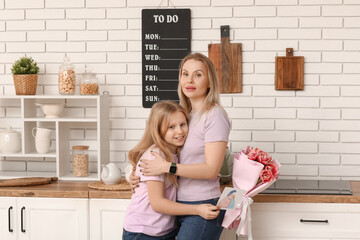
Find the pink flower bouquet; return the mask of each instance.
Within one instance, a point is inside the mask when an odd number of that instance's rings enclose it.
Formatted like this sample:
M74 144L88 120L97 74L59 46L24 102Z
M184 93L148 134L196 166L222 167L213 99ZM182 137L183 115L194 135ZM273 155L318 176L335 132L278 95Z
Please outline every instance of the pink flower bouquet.
M271 157L268 153L256 148L252 148L248 147L239 153L235 153L233 167L233 175L232 179L234 188L244 190L245 192L239 204L235 208L235 210L228 210L226 211L222 226L228 229L236 229L236 233L239 235L248 235L248 240L252 240L251 229L251 215L250 204L254 201L250 198L271 186L278 178L279 174L280 163Z

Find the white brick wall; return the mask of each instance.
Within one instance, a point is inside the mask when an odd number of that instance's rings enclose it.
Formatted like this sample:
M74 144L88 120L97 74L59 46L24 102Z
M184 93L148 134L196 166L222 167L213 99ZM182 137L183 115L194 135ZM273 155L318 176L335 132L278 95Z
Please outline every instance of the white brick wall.
M173 8L172 4L179 8L191 8L192 40L192 50L207 54L207 44L220 42L219 29L221 25L230 25L230 42L241 42L243 49L243 94L222 94L221 100L232 122L230 145L232 151L239 151L247 145L257 146L269 152L283 164L282 176L294 178L360 179L360 22L360 1L352 0L199 0L191 1L171 0L162 2L161 8ZM161 1L149 0L32 0L0 0L0 95L15 95L10 69L13 62L23 55L33 56L41 68L38 91L42 94L57 94L57 78L58 68L65 56L70 56L75 65L78 75L84 72L86 67L92 67L98 75L102 90L107 90L111 93L110 110L111 129L110 133L111 161L125 167L127 150L133 147L142 136L149 109L142 109L141 86L141 8L157 8ZM275 56L285 56L285 48L294 48L294 56L305 56L305 91L275 91L274 85ZM2 160L0 166L9 170L46 170L54 168L54 162L49 162L44 165L34 161L27 162ZM0 101L0 128L9 124L19 128L19 108L15 106L4 107ZM95 131L91 129L74 129L70 134L75 144L87 138L92 145ZM85 109L79 106L72 110L81 115L93 115L93 108Z

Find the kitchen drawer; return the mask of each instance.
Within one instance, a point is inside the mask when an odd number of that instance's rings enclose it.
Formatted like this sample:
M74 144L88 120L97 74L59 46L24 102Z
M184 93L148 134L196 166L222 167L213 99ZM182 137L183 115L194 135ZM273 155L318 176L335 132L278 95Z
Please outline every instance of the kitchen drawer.
M360 239L360 204L307 203L255 203L251 205L252 209L252 226L253 234L255 239L292 238L342 239ZM307 220L326 220L329 222L301 222L300 219Z

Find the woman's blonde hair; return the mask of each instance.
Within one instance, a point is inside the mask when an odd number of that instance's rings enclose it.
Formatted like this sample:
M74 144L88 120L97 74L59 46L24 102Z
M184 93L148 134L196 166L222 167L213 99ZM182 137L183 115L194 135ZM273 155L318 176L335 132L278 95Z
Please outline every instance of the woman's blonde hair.
M170 119L174 113L179 112L183 113L188 123L189 120L189 115L185 108L173 101L162 101L153 105L146 126L145 133L140 141L133 149L129 151L129 161L135 168L141 156L142 156L148 148L154 145L160 149L160 151L164 153L166 161L171 162L173 161L173 156L170 150L170 145L166 142L164 138L167 131L170 123ZM175 176L170 176L171 181L176 185L176 180ZM177 154L179 157L180 150L179 146L177 150ZM169 177L169 175L166 176Z
M180 104L189 112L191 112L192 108L190 100L183 92L181 88L180 79L182 75L183 65L189 60L193 59L199 61L203 63L207 69L209 86L204 102L204 104L200 110L200 117L204 113L210 110L213 106L218 106L222 108L220 104L220 97L219 82L216 70L213 64L208 57L200 53L190 53L181 61L179 69L179 78L178 93L180 100Z

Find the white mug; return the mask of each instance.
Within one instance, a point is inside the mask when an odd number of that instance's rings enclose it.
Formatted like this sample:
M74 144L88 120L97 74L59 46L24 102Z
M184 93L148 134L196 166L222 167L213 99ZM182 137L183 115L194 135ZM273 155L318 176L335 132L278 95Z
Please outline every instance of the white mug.
M50 139L46 140L37 138L35 138L35 147L37 152L41 154L45 154L49 152L51 144L51 143Z
M51 139L50 138L52 131L52 130L46 128L42 128L34 127L32 130L32 134L34 138L45 139L43 140L47 139ZM36 136L34 132L34 131L36 130Z

